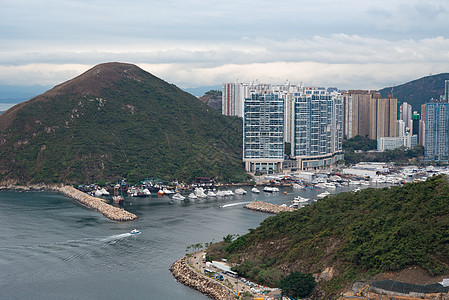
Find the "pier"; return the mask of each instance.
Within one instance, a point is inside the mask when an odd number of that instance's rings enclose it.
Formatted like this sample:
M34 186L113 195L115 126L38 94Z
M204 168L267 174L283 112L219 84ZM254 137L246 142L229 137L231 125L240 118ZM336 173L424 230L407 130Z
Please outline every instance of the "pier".
M291 207L283 206L260 201L256 200L244 206L246 208L251 210L263 212L268 213L277 214L281 212L290 212L295 211L295 209Z

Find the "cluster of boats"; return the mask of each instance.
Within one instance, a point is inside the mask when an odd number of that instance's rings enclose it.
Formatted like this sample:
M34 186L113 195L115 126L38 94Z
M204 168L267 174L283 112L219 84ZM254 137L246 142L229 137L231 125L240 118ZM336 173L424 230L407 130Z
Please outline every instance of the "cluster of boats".
M242 188L238 188L234 191L230 190L221 190L211 189L207 190L202 187L196 187L187 197L183 196L179 192L173 193L172 200L183 200L187 198L190 199L206 198L225 197L230 197L236 195L243 195L248 194L246 190ZM267 186L262 190L265 192L279 192L279 189L276 187L271 187ZM251 193L255 194L259 194L260 190L255 187L251 188Z

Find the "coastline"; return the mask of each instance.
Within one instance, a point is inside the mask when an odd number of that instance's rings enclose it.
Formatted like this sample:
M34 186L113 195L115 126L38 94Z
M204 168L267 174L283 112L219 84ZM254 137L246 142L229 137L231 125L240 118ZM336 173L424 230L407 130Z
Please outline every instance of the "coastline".
M255 200L245 205L244 208L256 211L268 213L277 214L281 212L292 212L296 210L295 208L288 207L265 202L257 200Z
M103 214L107 218L114 221L130 221L134 220L138 218L137 216L125 210L111 205L104 202L103 203L103 199L97 198L86 194L76 189L71 186L65 185L52 185L37 184L33 185L25 186L8 185L4 185L0 186L0 190L41 191L55 191L75 200L80 203L86 206Z
M228 300L235 299L235 294L221 284L210 278L199 273L189 266L187 262L187 258L188 257L184 256L173 264L169 269L177 281L184 285L194 289L208 296L213 299L220 300Z

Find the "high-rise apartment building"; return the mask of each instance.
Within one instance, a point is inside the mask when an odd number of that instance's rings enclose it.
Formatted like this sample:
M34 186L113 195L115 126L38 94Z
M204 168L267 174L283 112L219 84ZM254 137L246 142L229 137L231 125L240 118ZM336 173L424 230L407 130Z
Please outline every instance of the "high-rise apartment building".
M305 88L304 93L296 93L294 97L294 110L292 122L293 135L292 140L292 156L296 158L299 170L312 170L328 166L343 158L342 152L343 126L343 97L337 97L337 93L329 94L324 89Z
M292 84L288 82L284 84L264 84L255 82L257 83L223 83L222 104L222 113L223 115L243 117L244 113L244 105L245 99L251 97L252 94L257 93L264 93L266 92L275 94L284 100L284 120L291 120L291 110L293 93L301 91L302 87L299 85ZM286 142L290 142L291 136L291 122L285 121L284 136Z
M449 157L449 103L445 102L435 102L431 103L426 103L425 135L425 159L431 161L442 161L447 162Z
M259 93L254 91L244 102L244 115L243 119L244 123L243 134L243 160L245 164L245 168L248 172L265 174L278 172L282 170L282 163L284 159L284 99L273 93L267 92Z
M445 101L448 102L449 102L449 80L445 80L444 96Z
M347 138L351 138L357 135L366 136L372 139L376 139L379 137L393 137L397 136L397 99L389 97L383 99L377 91L357 90L350 90L343 95L344 101L344 133Z

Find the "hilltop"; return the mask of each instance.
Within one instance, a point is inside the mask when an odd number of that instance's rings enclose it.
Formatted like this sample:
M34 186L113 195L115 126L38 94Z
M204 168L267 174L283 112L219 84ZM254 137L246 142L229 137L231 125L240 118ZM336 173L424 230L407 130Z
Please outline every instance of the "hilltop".
M391 87L387 87L379 91L384 98L391 94L398 99L401 103L406 102L412 105L412 110L420 112L421 110L420 106L428 101L432 98L439 99L440 95L444 95L444 90L445 80L449 80L449 73L442 73L440 74L428 76L402 84L397 86Z
M131 181L137 181L150 176L166 179L190 180L198 176L211 176L223 181L243 181L247 178L241 161L242 153L242 126L241 119L223 116L209 108L195 97L131 64L119 63L104 63L96 66L82 74L49 90L43 94L17 105L0 115L0 181L27 183L40 182L91 182L101 180L116 180L124 176Z
M255 229L250 229L248 234L239 237L234 241L215 244L208 249L208 255L212 259L226 257L229 261L241 264L236 269L242 276L256 280L261 284L276 286L281 278L294 271L314 274L319 283L313 299L327 299L350 287L355 280L371 280L376 273L378 279L413 266L428 273L428 277L449 274L449 184L446 176L436 176L424 182L378 189L365 189L358 192L348 192L329 196L310 205L290 213L286 212L266 219Z

